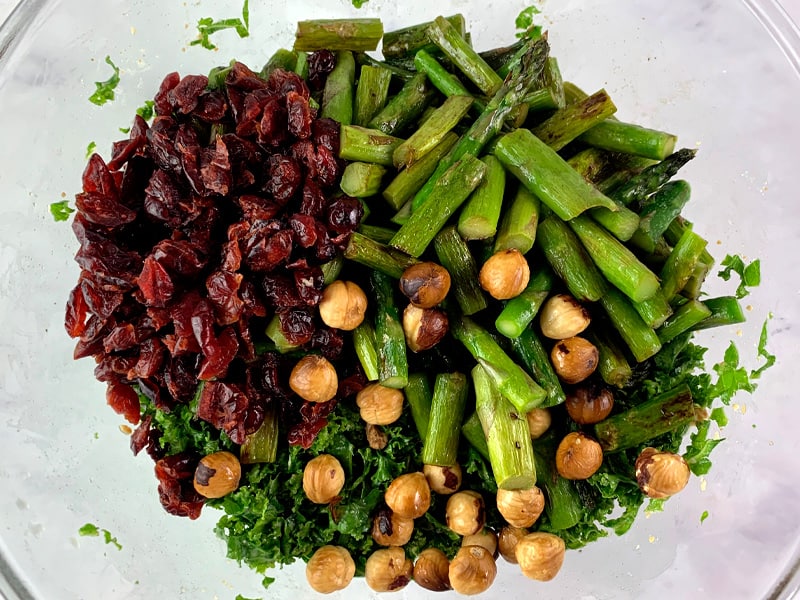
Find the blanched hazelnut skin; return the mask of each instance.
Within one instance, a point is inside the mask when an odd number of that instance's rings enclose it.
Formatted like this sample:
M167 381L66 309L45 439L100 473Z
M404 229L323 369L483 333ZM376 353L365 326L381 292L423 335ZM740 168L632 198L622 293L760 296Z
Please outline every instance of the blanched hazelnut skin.
M410 540L414 530L414 520L399 516L390 509L386 508L379 510L373 519L372 536L374 541L381 546L403 546Z
M231 452L221 451L206 456L201 459L195 471L193 484L196 491L206 498L220 498L236 490L238 487L241 476L241 466L239 460Z
M360 416L367 423L374 425L388 425L398 420L402 413L404 400L404 396L401 390L385 387L376 382L363 388L356 396L356 403L360 410Z
M450 583L454 591L464 595L474 595L484 592L492 585L497 573L497 569L495 561L491 554L484 548L480 546L466 546L461 548L450 563L449 572Z
M530 269L524 256L517 249L510 249L496 253L485 262L479 273L479 282L482 288L494 298L500 300L505 300L513 298L519 295L529 283L530 275Z
M348 550L338 546L326 545L318 549L309 560L306 567L306 577L310 586L319 593L328 594L346 588L353 579L355 572L355 564Z
M386 592L397 591L405 587L411 580L413 573L413 564L411 560L406 558L403 548L398 547L391 547L377 550L367 559L365 567L365 581L370 588L377 592Z
M449 528L456 533L463 536L475 534L482 529L485 523L485 508L483 498L479 493L472 491L461 491L452 495L448 500L446 507L446 521Z
M478 533L462 537L462 547L471 546L479 546L485 548L495 560L498 555L498 541L497 534L490 529L484 528Z
M450 562L445 554L440 550L436 548L427 548L420 553L414 566L413 574L413 578L416 583L425 589L432 591L446 591L452 589L449 580L449 568Z
M545 503L544 496L539 488L535 486L526 490L510 490L498 489L496 499L498 511L509 524L515 527L524 528L532 526L538 519L543 512Z
M368 423L366 425L365 432L368 444L373 450L382 450L388 445L388 435L380 426Z
M345 476L344 471L338 459L328 454L322 454L307 462L303 474L303 489L308 499L317 504L328 504L337 498L345 483Z
M320 317L325 324L330 327L347 331L353 330L362 323L366 312L368 301L365 293L358 285L350 281L336 280L325 288L319 306Z
M316 355L307 355L300 359L292 370L289 380L290 388L304 400L311 402L327 402L334 398L338 390L338 376L333 366L326 358Z
M420 472L415 472L402 475L394 479L386 490L384 497L385 502L394 513L409 519L415 519L423 516L430 506L431 500L431 491L424 474Z
M558 473L566 479L575 480L586 479L592 475L600 468L603 458L602 448L598 442L580 432L573 432L566 435L557 447L555 463Z
M561 380L568 384L577 384L589 377L597 368L599 361L599 351L590 341L580 337L572 337L556 342L551 352L551 359L554 369Z
M540 328L544 336L556 340L560 340L576 336L585 330L589 325L591 320L588 312L574 297L564 294L558 294L549 298L541 308L539 315Z
M451 466L423 465L423 472L432 491L441 495L449 495L455 493L460 488L462 481L462 470L458 464Z
M403 312L403 329L408 347L414 352L419 352L427 350L439 343L449 330L449 323L447 315L444 311L436 308L429 308L425 309L409 304Z
M528 533L527 529L515 527L509 525L502 528L498 536L498 549L501 556L508 562L513 564L517 564L516 553L516 548L519 541Z
M559 537L550 533L534 532L523 537L516 546L515 555L523 574L527 577L539 581L550 581L557 575L564 561L565 549L565 542Z
M526 414L526 417L530 434L532 439L537 439L543 435L550 427L552 422L552 417L549 410L544 408L534 408Z
M565 407L572 420L581 425L595 424L605 419L610 413L614 405L614 399L613 394L608 388L593 384L580 386L566 393Z
M400 290L411 302L415 306L419 308L431 308L442 302L449 292L451 285L451 278L449 272L441 265L431 262L421 262L408 267L403 273L399 282Z
M684 458L677 454L659 451L654 448L645 448L640 454L635 463L635 472L637 483L644 494L653 499L660 499L669 497L683 490L688 483L690 476L690 469Z

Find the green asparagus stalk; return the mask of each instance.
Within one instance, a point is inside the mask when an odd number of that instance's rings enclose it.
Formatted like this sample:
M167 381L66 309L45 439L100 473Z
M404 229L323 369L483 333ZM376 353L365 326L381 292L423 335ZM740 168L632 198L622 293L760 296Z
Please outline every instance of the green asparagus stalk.
M598 124L581 135L578 140L591 146L611 151L636 155L655 160L663 160L673 152L678 138L671 134L613 120L609 120Z
M660 289L650 298L641 302L632 302L633 307L647 325L654 329L660 327L673 313L672 308Z
M566 103L571 104L582 101L588 97L587 93L574 83L566 80L563 85Z
M414 57L414 64L418 71L426 74L432 85L447 97L456 96L464 96L472 97L473 106L480 111L484 110L486 104L482 101L473 97L457 76L447 70L439 61L424 50L419 50Z
M432 393L426 376L421 373L417 373L409 375L407 387L404 392L409 405L412 417L421 440L425 442L429 425L432 402Z
M274 315L267 325L265 331L266 336L274 343L276 349L279 353L284 354L296 350L298 346L289 342L281 330L280 321L278 315Z
M525 44L525 39L521 38L509 46L493 48L479 53L482 59L486 61L489 66L497 72L501 77L505 77L510 71L509 63L516 55ZM517 60L520 58L517 55Z
M416 210L426 202L438 180L456 161L467 155L477 157L485 146L499 133L505 123L520 104L526 93L542 71L549 49L546 38L542 38L533 43L526 44L526 51L520 62L490 101L484 110L454 147L440 163L430 178L414 197L413 210Z
M605 90L601 90L584 100L573 104L569 104L557 111L548 119L533 129L532 133L551 148L556 151L560 150L570 142L599 123L605 120L616 112L616 107Z
M694 331L716 327L744 323L745 319L741 306L736 298L732 296L721 297L704 300L703 304L709 309L711 314L705 319L691 329Z
M610 195L613 199L627 206L634 202L641 202L668 181L688 162L696 156L697 150L681 149L660 162L644 169L643 171L612 191Z
M228 74L232 71L232 66L237 61L233 60L228 65L212 67L208 74L208 78L207 89L218 90L222 89L225 85Z
M383 36L383 26L381 20L376 18L367 18L363 19L326 19L298 21L293 50L299 51L314 51L326 49L330 50L371 51L376 49Z
M484 431L478 415L475 411L464 422L461 429L461 433L474 448L487 460L489 460L489 451Z
M586 148L568 159L567 163L589 183L595 183L600 175L608 166L610 159L609 153L596 148Z
M494 382L501 394L523 415L540 405L545 399L546 393L529 375L506 354L489 333L467 317L450 319L450 330L454 337L461 342L485 370Z
M664 345L679 335L689 330L711 315L711 311L707 306L697 300L692 300L679 307L671 318L667 320L657 332L660 341Z
M559 475L555 465L555 458L558 441L554 432L551 430L533 442L535 463L537 478L537 485L542 488L546 498L545 511L548 517L551 528L557 531L561 531L573 527L581 521L585 512L585 504L577 490L573 481L565 479Z
M648 252L653 252L658 241L689 200L691 191L689 184L685 181L680 180L667 183L658 190L643 203L639 213L640 219L639 228L630 240L632 244Z
M566 104L562 77L556 57L550 57L547 62L540 80L541 86L530 93L525 99L525 103L527 104L530 111L556 110L564 108ZM505 76L501 71L497 71L501 76Z
M279 440L279 421L277 408L273 405L265 410L263 422L255 432L247 435L240 449L240 455L239 459L242 464L273 463L276 459Z
M678 216L669 226L664 233L664 237L667 242L674 247L676 247L680 239L687 230L692 230L692 224L681 216ZM713 267L714 259L708 251L705 248L699 257L699 261L707 264Z
M632 370L622 349L614 338L612 332L605 327L593 324L593 328L586 332L587 339L598 349L599 359L597 370L604 382L615 387L622 388L628 384L632 376Z
M306 80L308 79L309 70L308 63L308 53L301 51L297 51L297 59L293 71L303 79Z
M528 327L549 295L554 282L554 273L546 266L532 273L528 285L518 296L508 301L496 320L495 325L498 331L505 336L512 339L519 337Z
M401 131L415 121L422 113L429 104L436 91L428 85L426 74L420 73L407 81L403 87L386 105L383 109L376 114L368 124L368 128L377 129L387 134L393 134Z
M451 96L425 120L418 130L413 134L395 150L393 157L395 167L399 169L412 165L429 152L434 149L461 120L465 116L472 104L472 98L468 96Z
M374 328L369 321L365 320L353 331L353 345L357 356L368 381L378 381L380 377L379 362Z
M342 254L337 254L333 259L321 265L321 270L323 271L324 285L328 285L338 278L342 268L344 260Z
M378 67L390 71L393 76L403 81L407 81L414 77L416 73L407 69L390 64L385 61L380 61L373 58L365 52L357 52L355 55L356 64L362 67L365 66Z
M386 172L385 168L379 165L360 162L351 162L345 169L342 175L340 183L340 187L343 192L348 195L357 198L367 198L377 194L380 190L382 178Z
M682 291L691 277L707 246L707 241L690 229L686 229L668 257L660 273L662 290L665 298L669 301Z
M564 161L559 155L526 129L519 129L501 138L497 143L494 153L508 170L512 173L536 196L551 210L564 220L573 219L589 208L597 206L604 206L612 211L617 209L617 204L605 196L589 184Z
M468 383L467 378L463 373L438 374L434 387L427 433L424 439L422 454L422 464L445 466L453 466L457 464L457 453L460 434L468 392Z
M524 365L533 376L546 390L547 396L542 406L547 407L555 406L564 402L566 398L558 377L553 368L549 355L539 337L531 327L526 327L520 336L511 339L511 348Z
M625 296L615 288L609 287L600 299L601 304L608 315L613 325L628 346L637 362L641 362L654 355L660 350L661 344L652 328L644 322Z
M528 189L520 185L509 207L505 212L495 239L494 249L495 253L511 249L515 249L526 255L532 248L535 242L540 210L540 201Z
M576 234L599 269L608 280L634 301L641 302L652 297L659 290L659 281L655 274L637 259L634 254L608 232L585 216L581 216L570 221L569 225Z
M632 179L640 174L645 169L658 163L649 159L642 158L628 155L624 161L618 161L617 168L602 180L596 183L596 187L601 191L614 199L614 191L620 189ZM616 200L621 204L623 202ZM618 154L615 158L619 158Z
M426 204L413 212L407 223L402 226L391 242L392 246L412 256L419 257L452 215L461 205L478 185L483 177L486 167L479 159L467 155L452 166L437 182Z
M489 66L469 45L454 27L444 17L437 17L427 29L428 36L457 67L485 94L489 96L494 95L501 87L504 81Z
M689 279L681 291L681 294L686 297L692 299L699 299L703 293L702 288L706 278L711 271L713 265L702 262L698 262Z
M373 241L383 244L388 244L388 243L396 232L396 230L385 227L365 224L363 224L358 227L358 232Z
M380 272L373 271L371 275L372 288L375 300L376 314L375 331L379 370L379 380L382 386L393 388L404 388L408 382L408 367L405 338L394 296L394 287L392 279Z
M564 281L573 297L582 302L595 302L601 298L607 286L602 276L582 245L580 241L565 223L556 217L549 217L540 223L537 232L537 243L542 250L546 259L557 275Z
M259 74L262 78L267 79L274 70L279 68L288 71L294 71L297 65L298 55L300 53L282 48L280 48L271 56Z
M463 315L472 315L486 308L488 304L485 296L478 282L478 269L474 258L468 246L453 226L444 229L436 236L434 244L435 250L440 262L451 275L451 289Z
M392 72L383 67L365 65L361 67L355 97L354 117L353 122L359 126L365 126L378 112L384 108L387 101Z
M375 241L355 231L351 236L347 247L344 252L344 258L356 262L396 279L400 278L405 269L417 262L412 258L392 248Z
M468 199L460 213L458 221L458 232L464 240L476 240L492 238L496 233L505 190L506 178L505 170L498 160L492 155L481 158L486 167L486 171L483 180Z
M603 207L591 208L588 213L596 222L600 224L617 238L622 241L627 241L631 239L639 228L640 222L640 217L635 212L620 204L615 212Z
M472 375L476 398L476 410L485 434L491 467L497 484L500 489L514 490L519 489L529 489L535 485L536 477L533 448L525 414L516 412L506 399L499 393L490 375L479 365L472 370Z
M613 452L639 446L659 436L688 425L695 420L695 407L689 387L682 384L626 411L610 417L594 426L595 436L605 452Z
M421 51L435 51L437 47L433 43L428 35L428 29L433 23L427 22L384 33L382 49L383 56L388 59L409 56L413 56ZM463 15L457 14L445 18L462 39L466 33L466 24Z
M404 140L385 134L381 131L351 125L341 126L339 157L349 161L358 161L382 165L388 167L393 167L392 158L394 151Z

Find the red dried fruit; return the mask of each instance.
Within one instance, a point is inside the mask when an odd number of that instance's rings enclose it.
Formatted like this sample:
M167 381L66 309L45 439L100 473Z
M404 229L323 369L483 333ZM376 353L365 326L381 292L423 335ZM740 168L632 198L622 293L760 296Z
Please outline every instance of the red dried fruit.
M317 230L316 221L312 216L304 214L296 214L290 217L289 223L294 235L294 239L301 247L306 248L314 246L317 240Z
M302 192L302 199L300 207L300 213L314 217L318 217L322 216L327 205L327 201L324 194L318 184L308 178L304 184Z
M182 78L178 84L167 93L167 99L173 109L182 114L187 114L193 111L198 105L200 93L204 91L208 84L208 77L204 75L187 75Z
M328 50L322 50L311 53L308 57L309 77L308 77L311 87L316 90L321 90L324 86L327 76L334 68L336 64L336 58L334 53Z
M273 199L280 205L284 205L297 193L301 186L303 177L299 165L291 158L277 155L273 155L269 160L269 178L264 190L272 195Z
M245 306L238 294L243 278L242 274L221 270L216 270L206 280L206 287L209 299L214 306L217 325L227 325L237 322L241 316Z
M80 282L70 293L67 303L65 321L65 328L68 335L73 338L81 336L85 329L87 316L89 311Z
M131 424L138 424L140 419L140 404L138 396L136 392L130 385L120 382L108 383L106 394L106 399L109 406L118 414L122 416Z
M327 210L327 218L328 226L334 231L339 234L349 234L357 229L363 216L364 212L363 206L358 199L344 196L331 203Z
M179 454L166 457L157 461L155 467L155 473L159 482L158 491L161 504L168 513L175 515L196 519L200 516L205 500L193 487L194 472L200 457L184 452Z
M200 173L205 189L211 192L222 195L227 195L231 188L233 181L228 150L223 137L217 137L214 143L214 147L213 151L204 151L201 156L201 161Z
M340 124L334 120L329 118L315 119L312 125L312 140L315 145L327 148L333 155L338 156L340 144Z
M293 92L297 93L306 99L310 98L310 92L308 87L301 77L292 71L288 71L281 68L276 68L271 72L267 81L267 87L273 95L284 97Z
M249 238L245 250L245 260L249 268L257 272L267 272L272 270L288 260L292 250L292 235L291 230L285 230L274 233L264 230L254 232Z
M238 386L209 380L205 385L200 396L197 412L198 418L207 421L215 427L226 432L234 443L242 444L248 432L245 425L246 418L249 407L249 402L247 397Z
M307 98L294 91L287 93L286 99L288 130L290 134L299 139L307 139L311 134L312 112Z
M150 306L163 307L171 300L175 292L175 287L169 274L166 269L151 256L145 259L142 270L137 279L137 283L144 296L145 303Z
M307 309L296 308L280 312L279 317L281 331L288 342L293 345L301 346L309 342L313 335L315 328L313 317Z
M197 379L202 381L224 377L230 364L237 355L239 348L238 338L234 329L229 327L222 330L219 336L214 338L206 344L202 346L203 353L205 357L201 363L200 368L197 374Z
M180 75L176 72L167 74L160 85L159 89L154 98L154 105L155 111L157 116L169 115L172 111L172 107L168 99L170 91L180 82Z

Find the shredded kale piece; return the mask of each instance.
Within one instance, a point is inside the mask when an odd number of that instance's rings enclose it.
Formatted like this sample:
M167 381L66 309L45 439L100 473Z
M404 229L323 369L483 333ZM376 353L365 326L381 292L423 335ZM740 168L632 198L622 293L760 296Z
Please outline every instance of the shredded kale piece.
M760 260L756 259L747 265L739 255L727 255L720 264L724 269L718 272L719 277L726 281L730 280L732 273L736 273L740 279L740 283L736 291L736 298L741 299L750 294L749 288L756 287L760 284Z
M190 42L190 45L200 45L204 48L211 50L218 49L210 40L210 35L223 30L230 29L234 29L240 38L249 37L249 0L244 0L241 18L231 18L215 21L212 17L200 18L197 25L198 33L198 38Z
M53 218L57 222L69 220L69 215L75 211L68 204L68 200L62 200L62 201L51 203L49 207Z
M531 5L521 11L515 20L516 29L520 30L516 35L519 38L528 38L535 39L541 37L542 31L542 26L535 24L535 16L542 12L536 6Z
M362 8L364 4L365 4L370 0L351 0L352 4L355 8Z
M776 356L769 352L766 347L768 340L768 331L767 324L772 315L770 314L768 318L763 323L757 348L758 356L765 359L765 363L758 368L750 372L750 379L759 379L764 371L773 366L776 361Z
M87 146L85 156L88 159L95 151L97 146L95 142L91 141Z
M150 100L146 100L142 106L136 109L136 114L143 118L146 122L152 119L154 114L154 101Z
M120 70L113 62L109 56L105 56L105 62L112 67L113 73L111 77L105 81L99 82L95 82L96 90L89 98L91 102L99 106L103 106L106 102L114 100L115 96L115 89L119 83L120 79L119 74Z
M705 510L701 515L700 520L701 525L709 516L709 511Z
M105 544L113 544L118 550L122 550L122 545L118 542L117 538L112 535L111 532L105 529L101 529L91 523L87 523L78 529L78 533L80 536L87 537L99 537L102 532Z

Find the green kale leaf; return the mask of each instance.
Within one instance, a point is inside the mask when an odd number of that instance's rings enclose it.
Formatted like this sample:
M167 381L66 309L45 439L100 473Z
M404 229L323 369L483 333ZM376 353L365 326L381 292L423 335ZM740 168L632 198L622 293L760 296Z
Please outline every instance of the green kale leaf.
M103 106L106 102L114 100L115 96L115 89L119 83L120 79L119 74L120 70L113 62L109 56L105 56L105 62L113 68L113 75L108 79L101 82L95 82L96 90L89 98L91 102L99 106Z
M68 200L62 200L62 201L51 203L49 206L51 214L56 222L65 221L69 220L69 215L75 211L68 204Z
M750 293L749 288L758 286L760 283L760 260L756 259L747 265L739 255L727 255L720 264L724 269L718 272L719 277L726 281L730 280L732 273L736 273L740 279L740 283L736 291L736 297L739 299L743 298Z
M200 18L197 25L198 33L198 38L190 42L190 46L199 45L206 49L213 50L218 48L210 40L210 35L223 30L230 29L234 29L240 38L249 37L249 0L244 0L241 18L230 18L215 21L212 17Z

